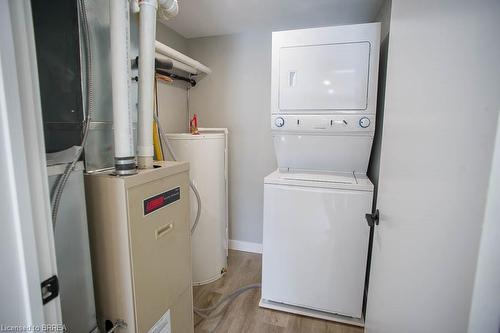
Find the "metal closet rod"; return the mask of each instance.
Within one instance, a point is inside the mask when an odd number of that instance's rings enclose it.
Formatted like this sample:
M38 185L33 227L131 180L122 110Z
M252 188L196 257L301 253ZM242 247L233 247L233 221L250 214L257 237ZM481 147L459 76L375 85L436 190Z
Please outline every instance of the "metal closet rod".
M170 59L166 58L162 59L158 58L155 58L155 69L171 70L174 69L173 61ZM132 60L131 64L131 68L134 69L138 69L139 67L139 56L136 56L136 58Z
M172 73L160 68L156 68L156 73L166 76L167 76L175 80L181 80L187 82L193 87L196 85L196 81L194 79L187 77L182 76Z

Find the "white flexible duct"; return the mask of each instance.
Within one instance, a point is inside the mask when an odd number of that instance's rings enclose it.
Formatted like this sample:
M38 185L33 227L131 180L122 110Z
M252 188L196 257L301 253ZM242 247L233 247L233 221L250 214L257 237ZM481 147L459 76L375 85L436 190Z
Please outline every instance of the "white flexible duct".
M112 87L113 113L115 167L117 174L124 175L136 173L135 162L135 155L133 143L132 117L129 99L129 92L131 76L130 71L129 44L129 4L127 0L111 0L110 5L111 45Z
M156 52L170 58L178 61L196 69L203 73L210 74L212 70L208 67L193 59L174 49L165 45L160 42L156 41L155 46Z

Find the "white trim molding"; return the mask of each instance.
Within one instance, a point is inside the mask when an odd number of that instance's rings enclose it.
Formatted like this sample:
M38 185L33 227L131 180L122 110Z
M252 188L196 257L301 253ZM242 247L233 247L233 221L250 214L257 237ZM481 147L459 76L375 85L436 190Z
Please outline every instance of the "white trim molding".
M41 282L57 274L56 258L50 209L50 202L47 172L37 64L31 5L31 1L22 1L0 1L0 162L0 181L2 192L0 203L0 220L2 221L0 266L8 272L8 283L4 283L0 293L7 295L0 302L0 308L7 310L7 321L1 324L27 325L62 324L62 317L59 296L43 306L40 288ZM15 308L9 307L13 298L18 303Z
M232 240L230 238L229 243L229 249L234 250L236 250L246 252L257 253L261 254L262 252L262 243L246 242L248 241Z

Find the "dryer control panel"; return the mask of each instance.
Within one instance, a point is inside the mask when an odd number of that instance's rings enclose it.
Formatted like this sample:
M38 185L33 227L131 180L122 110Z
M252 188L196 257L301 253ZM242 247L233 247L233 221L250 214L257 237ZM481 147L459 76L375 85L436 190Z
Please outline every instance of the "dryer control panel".
M375 115L288 115L273 115L271 118L271 127L273 131L302 132L323 132L332 134L339 133L355 132L359 134L364 132L369 133L373 133L375 128Z

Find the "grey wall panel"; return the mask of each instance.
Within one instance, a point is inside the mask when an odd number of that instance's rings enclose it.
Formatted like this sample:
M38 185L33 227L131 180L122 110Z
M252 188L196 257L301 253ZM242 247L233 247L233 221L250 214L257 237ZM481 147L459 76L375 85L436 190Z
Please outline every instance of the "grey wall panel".
M59 210L55 233L55 242L63 321L68 332L75 333L89 333L97 326L91 263L84 188L83 171L83 163L79 162L72 173L65 187ZM52 193L56 182L67 166L66 164L48 166L49 185Z

